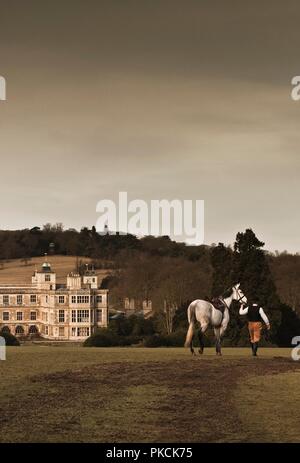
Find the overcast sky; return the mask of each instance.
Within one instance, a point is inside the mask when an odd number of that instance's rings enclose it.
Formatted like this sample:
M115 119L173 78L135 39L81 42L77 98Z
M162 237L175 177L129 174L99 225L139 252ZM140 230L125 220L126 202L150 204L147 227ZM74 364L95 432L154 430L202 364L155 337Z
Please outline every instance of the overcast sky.
M24 228L51 222L63 222L66 227L92 226L97 221L96 204L100 199L115 198L118 191L127 191L130 199L205 199L205 241L232 243L237 232L251 226L269 250L300 251L299 185L300 149L300 103L290 98L292 76L300 74L299 46L300 40L300 1L226 0L148 0L66 1L0 0L0 74L7 79L7 102L0 102L0 145L1 167L0 196L0 229Z

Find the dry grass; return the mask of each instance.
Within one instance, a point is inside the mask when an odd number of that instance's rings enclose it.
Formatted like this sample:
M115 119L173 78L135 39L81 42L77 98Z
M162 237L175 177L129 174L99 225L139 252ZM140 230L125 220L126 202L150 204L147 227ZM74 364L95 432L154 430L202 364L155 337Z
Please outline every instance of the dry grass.
M240 382L235 392L235 397L234 401L237 407L239 418L247 432L246 440L249 442L276 442L278 441L286 443L295 442L300 443L300 437L299 425L300 419L300 396L299 392L300 376L300 369L296 372L288 372L275 375L269 375L249 378L244 382Z
M0 284L31 284L31 277L36 268L40 270L42 263L45 261L45 257L41 257L36 257L29 260L27 266L19 259L10 260L9 262L2 261L3 268L0 268ZM48 256L47 260L50 262L52 268L57 274L57 283L66 283L66 275L70 272L76 270L76 256L65 256L56 255L52 256ZM97 270L97 275L98 273L102 279L106 276L108 272L107 270ZM85 263L90 263L91 259L90 258L78 257Z
M211 348L204 357L191 357L185 349L102 348L24 346L19 348L9 348L7 362L1 362L0 405L0 442L240 442L259 441L262 435L273 442L290 441L300 441L300 434L296 424L300 418L299 402L292 400L299 380L300 363L290 360L290 349L261 349L259 358L253 360L248 349L224 349L224 356L218 359ZM260 416L261 404L265 404Z

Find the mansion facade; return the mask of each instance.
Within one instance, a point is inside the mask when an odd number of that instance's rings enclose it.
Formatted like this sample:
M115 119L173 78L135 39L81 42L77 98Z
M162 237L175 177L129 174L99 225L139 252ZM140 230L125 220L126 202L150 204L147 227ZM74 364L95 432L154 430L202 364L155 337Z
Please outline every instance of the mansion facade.
M38 335L50 340L73 341L83 341L88 337L99 327L108 327L108 290L99 288L98 277L94 271L87 270L83 276L76 273L71 273L67 276L65 285L56 283L56 273L52 271L50 264L45 261L40 271L35 270L31 284L19 286L13 285L0 285L0 331L6 331L18 337L30 337Z

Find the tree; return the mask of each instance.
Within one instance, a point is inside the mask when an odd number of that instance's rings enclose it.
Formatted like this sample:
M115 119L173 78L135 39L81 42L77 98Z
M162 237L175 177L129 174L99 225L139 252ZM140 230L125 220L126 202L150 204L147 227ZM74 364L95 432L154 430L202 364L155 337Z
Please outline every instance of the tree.
M291 345L292 337L299 336L300 332L300 318L298 317L296 312L291 309L288 305L281 304L281 309L282 319L281 324L279 328L277 337L278 339L278 345L282 347L290 347Z
M211 248L211 263L213 268L213 272L212 279L213 277L212 289L212 296L216 297L223 294L229 287L233 286L234 283L232 279L233 265L233 253L230 247L225 247L223 243L220 243L216 246Z
M6 340L5 341L6 346L19 346L20 344L18 340L15 336L10 333L3 330L0 330L0 337L2 337Z
M271 323L271 339L276 342L281 319L280 303L279 299L269 266L266 254L263 250L264 243L257 238L255 234L251 229L247 229L244 233L238 233L234 244L233 275L235 281L241 283L241 287L248 299L249 303L255 302L266 309Z

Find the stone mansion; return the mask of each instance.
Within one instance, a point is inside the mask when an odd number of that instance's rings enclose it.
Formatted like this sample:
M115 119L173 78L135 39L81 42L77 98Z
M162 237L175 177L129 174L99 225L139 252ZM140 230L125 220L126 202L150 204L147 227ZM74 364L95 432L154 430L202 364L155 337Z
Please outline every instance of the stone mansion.
M82 341L93 333L97 327L108 327L108 290L99 289L98 277L94 271L87 270L83 276L76 273L70 273L67 277L65 285L56 284L56 273L52 271L49 263L45 261L40 271L35 270L31 285L0 285L0 331L7 331L18 337L38 335L50 340Z

